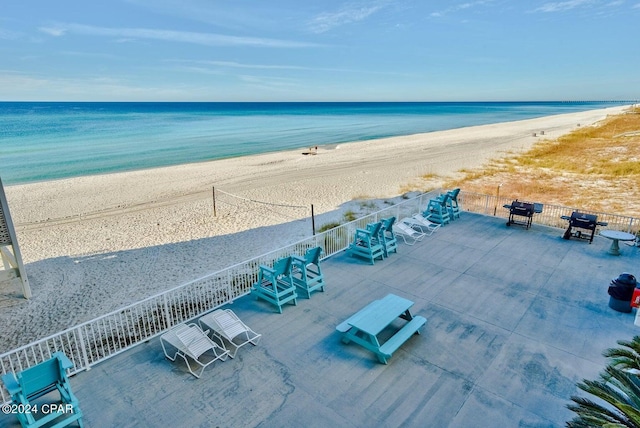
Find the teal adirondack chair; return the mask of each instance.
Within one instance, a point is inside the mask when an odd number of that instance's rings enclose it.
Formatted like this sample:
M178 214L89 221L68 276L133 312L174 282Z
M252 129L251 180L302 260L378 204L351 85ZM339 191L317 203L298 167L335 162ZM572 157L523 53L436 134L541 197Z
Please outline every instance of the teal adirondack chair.
M262 265L259 266L259 273L258 280L252 287L251 294L268 302L276 306L279 313L282 313L282 306L286 303L290 302L297 306L297 298L296 287L293 283L291 272L293 262L292 257L287 257L278 260L274 263L272 268Z
M398 244L397 239L393 230L393 225L397 219L394 217L389 217L391 218L381 219L382 226L379 232L379 239L383 247L385 256L388 257L391 252L397 253Z
M460 218L460 207L458 201L458 196L461 188L456 188L446 193L449 197L447 201L447 208L449 212L450 218L453 220Z
M451 219L447 206L448 200L450 197L447 193L437 198L431 199L428 204L427 208L423 214L423 216L428 218L431 221L443 225L450 223Z
M24 370L16 375L12 372L2 376L2 380L13 401L17 406L18 411L16 415L22 427L41 427L55 422L55 427L61 427L69 425L75 422L83 428L82 414L78 400L73 393L65 370L72 368L73 364L63 352L55 352L50 359ZM43 412L21 411L21 409L34 409L35 400L55 391L59 392L60 400L51 402L39 400L37 402L38 408ZM39 413L44 415L37 419L33 417Z
M307 249L303 257L297 256L292 256L293 262L292 278L295 285L306 294L307 298L310 298L311 292L318 290L324 292L324 279L320 265L320 258L322 251L321 246Z
M372 228L364 229L358 228L356 229L353 242L349 246L347 250L348 254L352 256L356 256L367 259L373 264L376 258L384 259L384 246L379 242L378 235L383 223L379 222L373 224Z

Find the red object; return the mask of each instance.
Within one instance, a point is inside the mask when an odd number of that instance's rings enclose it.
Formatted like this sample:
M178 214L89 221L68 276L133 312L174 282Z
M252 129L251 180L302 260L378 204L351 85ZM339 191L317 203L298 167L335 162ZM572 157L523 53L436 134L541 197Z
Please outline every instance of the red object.
M635 288L633 292L631 303L632 308L633 307L640 308L640 288Z

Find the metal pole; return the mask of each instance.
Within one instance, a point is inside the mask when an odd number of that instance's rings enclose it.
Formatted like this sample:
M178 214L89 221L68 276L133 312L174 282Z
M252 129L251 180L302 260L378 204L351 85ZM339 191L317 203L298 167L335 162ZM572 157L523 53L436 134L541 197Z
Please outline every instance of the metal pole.
M314 211L314 207L312 203L311 206L311 211L312 229L313 235L314 237L316 233L315 230L315 222Z
M502 183L498 185L497 190L496 200L494 208L494 214L492 215L496 216L498 202L499 200L499 196L500 188L502 185Z
M213 214L215 218L217 216L216 209L215 192L215 186L212 186L212 190L213 206Z

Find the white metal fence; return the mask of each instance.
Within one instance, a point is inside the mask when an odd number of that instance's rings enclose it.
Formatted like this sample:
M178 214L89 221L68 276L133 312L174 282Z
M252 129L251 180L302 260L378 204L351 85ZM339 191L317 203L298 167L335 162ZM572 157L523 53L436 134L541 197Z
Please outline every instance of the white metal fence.
M0 374L18 372L48 359L57 351L63 351L75 364L71 374L85 370L140 343L150 340L175 325L198 317L249 293L252 285L257 279L258 265L270 265L277 259L295 254L302 255L307 248L319 246L324 249L323 259L347 249L356 227L364 228L369 223L393 216L399 219L424 210L429 200L441 192L433 191L410 199L274 251L199 278L105 315L0 355ZM508 211L502 206L513 202L508 198L460 191L459 198L461 208L465 211L508 218ZM568 215L578 209L552 205L545 205L542 213L533 216L533 223L562 228L568 223L559 216ZM587 213L598 215L598 220L608 222L608 228L635 233L640 229L640 218L580 210ZM2 384L0 395L2 403L10 402L10 397Z
M572 207L544 204L542 213L536 213L532 218L533 224L538 224L566 229L569 223L560 216L571 216L572 212L577 211L588 214L594 214L598 216L598 222L608 222L607 228L635 234L640 230L640 219L633 217L580 209ZM488 195L462 191L459 196L459 200L462 208L466 211L474 212L489 215L493 215L507 219L509 215L509 210L504 208L504 205L511 205L513 199L505 197L498 198L496 195Z
M401 218L418 212L426 206L429 199L438 195L438 190L410 199L274 251L215 272L181 285L105 315L0 355L0 374L18 372L48 359L57 351L64 352L75 364L70 374L90 369L94 365L155 337L177 324L193 319L249 293L252 285L257 281L258 265L270 265L277 259L295 254L301 255L309 248L319 246L323 248L323 259L347 249L356 227L365 227L367 223L391 216ZM3 384L0 388L0 397L3 404L11 400Z

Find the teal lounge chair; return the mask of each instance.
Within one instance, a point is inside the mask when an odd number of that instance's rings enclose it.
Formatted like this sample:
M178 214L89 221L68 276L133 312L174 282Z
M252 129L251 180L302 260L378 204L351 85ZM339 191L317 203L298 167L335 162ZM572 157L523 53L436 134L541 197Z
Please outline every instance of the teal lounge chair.
M322 251L321 247L308 248L303 257L297 256L293 256L293 261L292 278L295 285L306 294L307 298L310 298L311 292L318 290L324 292L324 279L320 265L320 258Z
M347 251L350 256L355 256L367 259L373 264L376 258L384 259L384 247L379 241L378 235L383 223L379 222L373 224L373 226L363 229L358 228L356 229L353 242L348 247Z
M446 193L449 197L447 201L447 208L449 212L450 218L453 220L460 218L460 207L458 201L458 196L461 188L456 188Z
M451 218L447 206L450 197L448 194L444 194L439 197L432 199L429 202L427 208L423 213L423 217L428 217L430 221L437 223L443 226L451 222Z
M381 219L382 226L379 233L380 239L384 249L384 254L388 257L391 252L397 253L398 243L393 228L396 218L394 217L389 217L391 218Z
M297 306L297 294L291 273L293 261L292 257L287 257L277 260L274 264L272 268L262 265L259 266L259 273L258 280L252 287L251 294L255 295L258 299L262 299L276 306L279 313L282 313L282 306L287 303L292 303Z
M12 372L2 376L2 380L17 409L16 415L22 427L40 427L54 423L56 427L63 427L77 422L78 426L83 427L82 415L78 401L71 389L66 371L74 366L64 353L55 351L50 359L24 370L16 375ZM37 408L51 410L48 412L33 412L28 410L33 409L37 399L57 390L61 399L53 402L37 400ZM43 415L37 419L33 416L39 415Z

